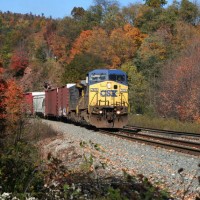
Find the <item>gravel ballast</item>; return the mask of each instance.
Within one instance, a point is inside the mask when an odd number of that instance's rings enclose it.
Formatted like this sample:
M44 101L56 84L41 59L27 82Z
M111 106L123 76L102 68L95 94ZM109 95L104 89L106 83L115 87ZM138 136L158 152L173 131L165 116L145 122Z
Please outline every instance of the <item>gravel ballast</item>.
M197 178L200 174L200 167L197 166L200 162L199 157L189 155L178 152L144 144L130 141L107 135L79 126L62 122L45 120L41 120L51 126L63 136L43 146L44 151L54 151L54 155L62 153L61 157L68 159L73 156L67 153L72 146L76 148L76 155L72 155L78 158L81 153L80 142L83 141L87 142L91 141L94 143L100 144L106 151L102 154L103 157L109 160L109 166L108 170L113 171L113 173L120 175L124 169L133 174L142 174L145 176L155 184L159 184L162 188L167 188L171 194L176 199L181 199L184 187L189 187L188 199L193 199L195 195L199 193L200 189ZM185 170L181 173L185 179L182 179L178 171L181 167ZM196 175L193 181L192 180L196 172Z

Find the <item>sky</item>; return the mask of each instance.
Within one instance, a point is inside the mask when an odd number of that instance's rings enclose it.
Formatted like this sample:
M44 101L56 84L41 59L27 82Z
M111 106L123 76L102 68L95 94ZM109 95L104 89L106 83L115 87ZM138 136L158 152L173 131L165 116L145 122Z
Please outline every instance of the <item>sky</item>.
M33 14L40 15L43 13L46 17L61 18L65 17L66 16L70 16L71 10L75 7L83 7L86 11L91 5L95 5L94 4L93 0L0 0L0 11L5 12L10 11L10 12L26 14L31 12ZM120 6L126 6L132 3L138 2L142 2L142 0L117 0L120 4Z

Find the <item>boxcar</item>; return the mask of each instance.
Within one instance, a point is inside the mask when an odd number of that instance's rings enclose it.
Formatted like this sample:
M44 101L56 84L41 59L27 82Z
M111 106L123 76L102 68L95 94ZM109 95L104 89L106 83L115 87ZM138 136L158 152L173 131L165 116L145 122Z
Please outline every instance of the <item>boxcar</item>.
M33 102L33 114L35 115L44 116L44 106L45 92L32 92Z
M48 90L45 91L45 115L43 116L48 117L57 117L58 115L58 100L57 96L58 90L56 87L56 89L52 89Z

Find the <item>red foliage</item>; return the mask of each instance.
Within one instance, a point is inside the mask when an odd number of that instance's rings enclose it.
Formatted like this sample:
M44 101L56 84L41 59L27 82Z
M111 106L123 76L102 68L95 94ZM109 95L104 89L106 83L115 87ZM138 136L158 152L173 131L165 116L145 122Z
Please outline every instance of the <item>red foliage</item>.
M16 72L16 75L23 75L23 73L26 67L28 66L29 62L27 52L26 54L25 50L21 49L22 50L15 51L13 55L12 55L10 68Z
M10 80L6 81L1 77L3 71L0 67L0 131L2 131L5 126L5 124L13 126L15 125L21 116L22 112L23 94L23 92L20 86L18 86L16 82L14 80Z
M3 68L0 68L0 120L3 119L3 115L4 101L4 94L6 86L6 82L1 78L3 72Z
M0 79L0 121L1 121L6 118L4 117L6 116L5 113L5 92L7 88L7 86L6 82L2 79Z
M4 71L4 69L2 68L0 68L0 76Z

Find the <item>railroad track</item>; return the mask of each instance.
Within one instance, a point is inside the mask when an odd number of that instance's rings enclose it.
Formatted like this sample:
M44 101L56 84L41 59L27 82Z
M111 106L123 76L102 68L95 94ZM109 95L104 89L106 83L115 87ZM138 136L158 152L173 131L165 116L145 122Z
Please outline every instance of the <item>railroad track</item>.
M200 132L199 134L197 133L182 132L176 131L167 130L157 129L143 127L135 126L125 126L124 129L121 130L138 131L136 132L143 131L147 131L163 134L172 136L176 137L181 136L185 136L183 137L187 136L191 137L200 138Z
M132 130L134 129L130 129L124 128L126 129L121 129L120 131L114 132L109 131L100 129L100 132L111 135L126 139L134 141L136 141L152 145L162 147L162 148L173 149L173 150L185 153L192 155L200 156L200 143L198 142L191 141L180 139L176 139L172 137L167 136L154 135L143 133L142 132L138 133L139 132Z

